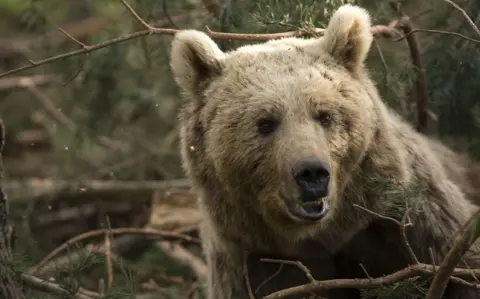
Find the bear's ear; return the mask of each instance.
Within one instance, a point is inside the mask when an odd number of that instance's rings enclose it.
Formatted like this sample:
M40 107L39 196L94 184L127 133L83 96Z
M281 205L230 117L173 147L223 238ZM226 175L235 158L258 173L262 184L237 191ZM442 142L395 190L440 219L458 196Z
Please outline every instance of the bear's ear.
M322 43L325 51L331 55L337 62L345 67L350 71L354 72L358 67L362 66L366 58L373 40L373 36L371 32L371 19L368 11L360 7L348 4L342 6L333 14L325 31Z
M195 30L186 30L176 34L171 46L171 59L170 64L175 80L182 90L193 96L197 95L212 78L219 74L222 69L223 59L225 55L211 38L203 32Z

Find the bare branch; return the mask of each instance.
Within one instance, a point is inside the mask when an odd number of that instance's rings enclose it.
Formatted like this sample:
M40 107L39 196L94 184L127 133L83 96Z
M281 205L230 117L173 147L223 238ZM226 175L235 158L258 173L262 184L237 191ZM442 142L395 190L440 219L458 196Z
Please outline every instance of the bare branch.
M377 278L355 279L339 279L320 281L294 287L275 292L263 297L263 299L270 299L287 298L304 294L314 293L322 290L339 289L349 288L360 289L373 289L393 284L406 279L419 276L424 277L431 277L435 272L433 271L438 271L438 267L434 268L432 265L422 264L416 264L391 274ZM480 289L480 284L472 283L458 277L471 277L471 272L467 269L462 269L458 268L453 271L453 276L448 279L453 282L469 288Z
M255 297L252 290L250 280L248 269L248 252L246 251L244 252L243 263L243 271L245 282L247 287L247 291L249 296L249 299L255 299Z
M438 34L449 35L453 35L472 42L480 44L480 40L471 38L459 33L455 32L439 30L427 29L422 29L416 28L407 33L401 37L397 39L392 40L394 41L398 41L402 40L406 38L412 34L418 32L422 32Z
M33 96L37 101L50 116L52 118L58 123L66 127L72 131L76 127L75 123L57 108L49 98L44 93L39 90L30 78L25 78L23 84L25 87Z
M165 254L174 259L183 263L187 264L193 271L199 280L203 279L207 274L207 265L199 258L180 245L165 241L156 242L156 246L160 248Z
M82 49L77 50L61 54L37 61L29 60L30 64L5 72L0 74L0 78L8 76L12 74L31 69L39 66L44 65L75 56L85 54L116 44L120 43L140 37L150 35L174 35L182 30L167 28L157 28L150 25L143 20L125 0L121 0L124 5L134 18L138 20L146 29L115 38L90 46L82 44ZM206 27L205 32L213 39L229 39L240 40L263 41L280 38L289 37L299 37L311 34L312 33L305 30L299 30L279 33L265 34L245 34L227 33L215 32ZM390 27L381 26L373 26L371 30L373 34L380 34L388 36L392 35ZM323 34L324 29L315 29L313 33L318 34ZM78 43L73 37L64 31L63 32L71 39Z
M105 255L106 259L107 279L107 286L109 290L112 287L113 279L113 268L112 261L111 240L111 226L110 221L108 216L108 214L106 218L107 226L107 233L105 233Z
M451 5L456 9L461 12L464 17L472 28L476 33L479 37L480 35L480 30L475 24L473 21L468 15L465 10L460 7L455 3L453 1L447 0L443 0L447 3Z
M461 260L464 255L471 246L476 240L480 234L479 229L480 215L480 211L477 211L467 222L467 224L455 244L450 250L444 259L432 281L432 282L427 294L426 299L434 299L441 298L446 288L451 276L455 270L455 268Z
M77 39L61 28L58 28L59 30L60 31L70 39L81 46L82 48L86 48L89 47Z
M79 235L68 240L63 244L59 246L50 253L39 263L35 266L30 269L28 273L33 274L41 268L50 260L58 254L72 245L82 240L92 237L102 235L108 233L112 235L117 234L136 234L147 235L153 237L158 237L162 238L166 240L182 240L188 242L195 243L199 244L201 242L197 239L183 234L173 232L161 231L149 228L115 228L113 229L103 229L93 230Z
M132 15L135 19L141 23L147 30L155 30L155 28L151 26L140 17L135 11L125 0L121 0L122 3Z
M32 288L64 297L72 298L77 299L92 299L91 297L86 295L79 292L72 297L72 293L67 290L61 286L55 283L41 279L37 277L27 274L21 274L22 281L27 285Z
M0 74L0 78L4 77L40 66L52 63L56 61L79 55L90 53L103 48L137 38L149 35L174 35L182 30L167 28L161 28L153 27L143 20L125 0L121 0L124 5L134 18L138 20L146 29L121 36L90 46L85 45L63 30L60 30L78 44L82 45L82 49L77 50L61 54L37 61L29 60L30 64L5 72ZM313 34L319 35L323 34L324 30L319 28L313 30L298 30L286 32L267 34L249 34L229 33L215 32L206 27L204 32L213 39L222 40L240 40L263 41L280 38L291 37L301 37ZM388 26L378 25L371 27L372 34L386 37L391 37L395 35L396 31ZM410 34L417 31L451 34L458 36L480 44L480 40L475 40L454 32L445 32L439 31L414 29L401 39L405 38Z
M297 267L303 271L307 277L310 282L315 282L315 280L312 275L310 271L302 262L298 261L293 261L277 259L270 259L264 258L260 260L261 262L272 263L282 264L293 265Z
M413 263L417 264L420 262L419 261L409 243L408 240L406 232L407 227L411 226L410 223L406 223L409 214L411 210L411 208L409 208L405 213L401 222L401 233L403 242L411 258Z

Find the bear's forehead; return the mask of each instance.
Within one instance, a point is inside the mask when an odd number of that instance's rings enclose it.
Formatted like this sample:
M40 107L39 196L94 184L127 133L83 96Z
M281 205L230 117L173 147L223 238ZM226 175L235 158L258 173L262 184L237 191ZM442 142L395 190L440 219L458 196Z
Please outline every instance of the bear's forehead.
M298 68L310 64L319 57L312 55L306 51L306 47L313 42L311 40L297 39L283 39L281 40L274 40L260 44L255 44L243 46L227 54L225 59L226 65L232 68L255 66L264 67L291 68L293 67Z
M328 55L318 51L319 46L319 39L285 38L284 39L274 40L259 44L253 44L240 47L233 51L227 53L224 59L225 66L224 75L235 78L241 81L255 81L263 84L284 86L285 83L292 84L306 84L313 79L317 82L325 80L335 82L339 82L349 80L350 75Z

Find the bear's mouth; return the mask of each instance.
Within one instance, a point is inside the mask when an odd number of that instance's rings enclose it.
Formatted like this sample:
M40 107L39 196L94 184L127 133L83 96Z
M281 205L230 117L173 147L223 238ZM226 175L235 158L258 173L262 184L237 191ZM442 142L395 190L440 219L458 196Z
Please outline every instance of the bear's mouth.
M289 200L286 200L286 204L289 211L291 215L298 219L307 221L312 222L321 220L329 211L328 196L323 198L317 199L304 200L301 202Z

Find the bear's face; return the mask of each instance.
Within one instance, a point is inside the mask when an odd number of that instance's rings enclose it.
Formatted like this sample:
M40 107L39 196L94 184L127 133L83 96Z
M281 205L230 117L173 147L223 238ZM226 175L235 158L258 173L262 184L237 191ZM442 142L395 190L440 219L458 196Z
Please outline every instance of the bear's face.
M192 176L212 175L233 198L240 194L244 204L257 208L268 218L305 224L311 224L333 213L335 205L349 173L359 162L369 145L375 130L375 112L372 100L359 77L363 76L363 64L372 41L369 16L365 10L354 6L344 5L334 14L322 38L308 40L291 38L242 47L227 53L222 52L208 36L198 31L187 31L177 34L172 50L172 68L176 79L188 99L196 120L202 129L201 135L203 151L202 161L189 158L188 149L197 145L185 135L192 134L185 125L182 133L184 152L187 168ZM210 165L211 169L201 169Z

